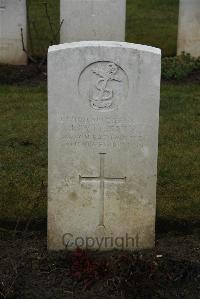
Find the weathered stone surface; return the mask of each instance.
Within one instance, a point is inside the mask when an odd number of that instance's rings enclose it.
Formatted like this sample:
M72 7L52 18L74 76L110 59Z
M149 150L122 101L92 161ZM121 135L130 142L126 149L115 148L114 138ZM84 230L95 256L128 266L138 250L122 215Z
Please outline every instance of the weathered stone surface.
M177 53L178 55L182 53L182 52L189 53L192 55L190 56L199 57L200 55L200 0L180 0L179 18L178 39L178 46Z
M140 45L116 42L81 42L60 45L50 47L48 57L49 135L49 172L48 195L49 199L48 214L48 249L64 249L69 240L68 248L72 249L77 246L104 249L122 248L127 249L146 248L154 246L154 228L156 204L156 188L160 83L160 50L155 48Z
M26 47L26 0L0 0L0 63L12 64L17 65L22 65L27 63L27 56L22 48L21 31L21 27L23 29L24 43Z
M61 43L88 40L125 41L125 31L126 9L126 0L61 0L60 5L60 10L61 20L65 20L61 28L61 34L60 39Z

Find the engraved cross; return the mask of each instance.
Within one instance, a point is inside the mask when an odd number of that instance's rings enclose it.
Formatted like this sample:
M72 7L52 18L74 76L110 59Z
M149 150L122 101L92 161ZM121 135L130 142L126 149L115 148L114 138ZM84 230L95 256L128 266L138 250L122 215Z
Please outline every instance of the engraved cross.
M124 183L126 179L126 177L116 178L106 177L104 174L105 156L107 154L103 153L100 153L100 176L96 177L85 177L79 176L79 182L81 183L93 181L100 182L100 209L99 222L99 226L104 226L104 199L105 193L104 195L105 187L105 182L115 182Z

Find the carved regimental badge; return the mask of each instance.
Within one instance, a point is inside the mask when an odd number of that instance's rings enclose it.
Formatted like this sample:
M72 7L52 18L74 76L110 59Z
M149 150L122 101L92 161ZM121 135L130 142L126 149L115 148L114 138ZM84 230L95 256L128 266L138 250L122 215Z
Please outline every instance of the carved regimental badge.
M126 74L122 68L113 62L106 62L96 62L86 67L81 74L79 80L79 91L82 97L87 100L90 107L96 110L103 111L109 111L115 109L126 99L128 91L128 79Z

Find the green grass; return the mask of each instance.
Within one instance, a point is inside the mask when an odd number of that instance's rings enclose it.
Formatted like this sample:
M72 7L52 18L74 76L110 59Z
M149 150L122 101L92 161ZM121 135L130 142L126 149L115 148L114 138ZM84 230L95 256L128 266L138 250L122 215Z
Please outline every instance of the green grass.
M45 10L44 2L48 2L48 12L50 19L52 23L53 32L55 33L59 31L59 13L60 9L59 6L60 0L49 0L45 1L41 0L28 0L28 6L27 4L28 10L29 20L28 24L30 25L28 34L29 38L29 47L32 53L37 56L43 56L47 51L48 47L52 44L56 43L53 37L52 31L49 25L49 22Z
M190 220L200 219L200 167L199 169L200 161L200 120L200 86L196 85L172 85L168 84L163 86L161 96L160 125L159 153L158 168L158 179L157 198L158 216L169 218L178 218Z
M47 98L45 86L31 87L0 86L1 128L1 142L0 146L1 162L1 169L2 177L0 181L1 186L0 219L15 219L19 217L25 218L29 216L30 210L35 203L39 202L34 209L33 216L39 218L46 217L46 204L47 200L44 186L47 182ZM200 160L200 148L199 144L200 136L200 124L199 120L200 112L200 86L196 85L181 85L163 84L161 92L160 129L159 145L157 205L157 215L166 219L175 218L189 220L199 220L200 210L199 196L200 192L199 170Z
M144 44L161 48L163 56L172 56L176 55L177 39L178 18L178 14L179 0L127 0L127 13L126 36L126 40L130 42Z
M129 42L145 44L161 48L163 56L172 56L176 54L177 35L178 13L178 0L127 0L127 12L126 35L126 40ZM33 45L32 50L35 55L42 55L47 49L52 40L52 35L44 9L43 0L29 0L30 30L32 38L32 43L29 41L29 46ZM53 27L55 32L59 29L59 0L48 0L49 14L53 23ZM33 22L37 28L38 34L34 29Z
M31 207L40 196L42 187L47 178L47 97L45 87L31 88L4 86L0 86L1 126L1 142L0 146L1 162L1 174L0 187L1 191L0 212L0 219L13 219L19 216L28 217ZM42 217L46 214L46 199L40 198L40 206L34 210L35 216Z

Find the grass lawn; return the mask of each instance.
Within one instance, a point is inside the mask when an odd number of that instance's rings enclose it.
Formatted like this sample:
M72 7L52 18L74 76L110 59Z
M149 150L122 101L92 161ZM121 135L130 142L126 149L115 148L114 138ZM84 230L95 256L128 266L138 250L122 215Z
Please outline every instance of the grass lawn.
M2 177L0 181L1 188L0 215L0 219L11 219L20 216L28 216L33 205L38 200L40 200L40 206L34 209L34 213L40 217L46 216L46 194L44 201L41 195L43 183L47 181L47 97L45 87L30 88L28 87L22 87L0 86L1 128L1 143L0 147L1 163L1 171Z
M178 13L178 0L127 0L127 13L126 36L126 40L129 42L145 44L161 48L162 50L163 56L174 56L176 53L177 35ZM42 55L47 49L49 44L52 40L52 35L45 12L44 5L42 0L28 0L29 8L30 30L32 38L32 43L30 40L29 45L35 55ZM59 27L59 0L48 0L49 15L53 24L54 32L57 32Z
M166 218L175 218L191 220L200 220L200 169L199 167L200 163L200 142L200 124L199 120L200 114L200 85L175 85L167 84L162 86L161 95L160 125L159 146L158 173L157 200L157 210L158 216Z
M177 41L178 17L179 4L179 0L127 0L127 13L126 36L126 40L129 42L144 44L161 48L163 56L172 56L176 55Z
M1 142L0 146L1 162L1 172L2 176L0 182L1 186L0 219L15 219L19 217L25 218L28 217L33 206L33 217L42 218L46 217L46 208L47 198L46 194L47 174L47 101L46 86L44 85L37 87L20 87L0 85L1 127ZM200 211L199 197L200 191L199 171L200 157L199 152L200 148L198 143L200 132L199 112L200 110L200 86L191 84L183 85L163 84L161 92L160 129L159 145L157 207L157 216L167 219L176 219L195 220L199 219Z

